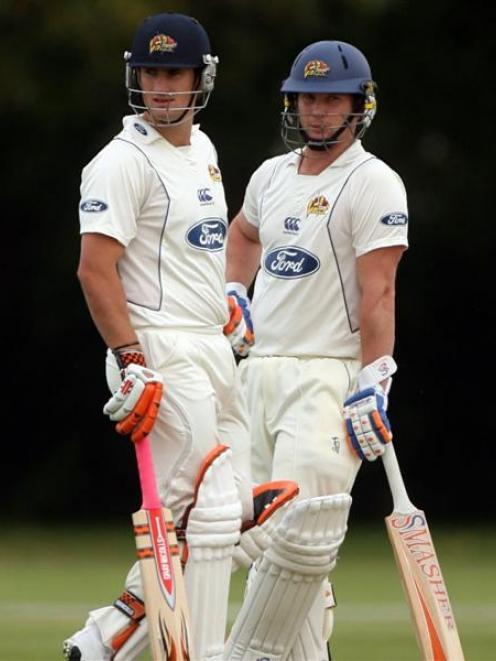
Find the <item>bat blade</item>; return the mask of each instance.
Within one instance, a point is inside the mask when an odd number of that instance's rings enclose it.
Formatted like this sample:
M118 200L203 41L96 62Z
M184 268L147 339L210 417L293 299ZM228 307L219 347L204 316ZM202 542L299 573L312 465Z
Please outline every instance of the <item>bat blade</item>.
M382 458L394 505L392 514L385 519L387 529L410 609L418 644L424 661L463 661L464 657L452 608L437 556L424 512L416 508L409 499L396 456L393 444L388 444Z
M394 512L385 519L388 533L402 581L414 624L418 643L424 661L463 661L464 657L450 600L424 512L416 508L407 513Z
M169 509L162 506L157 486L151 449L148 438L144 438L135 444L136 455L143 502L141 509L132 515L144 595L149 637L153 661L191 661L194 645L191 638L191 628L178 545L172 514Z
M132 515L138 556L143 587L150 644L154 661L190 661L191 641L189 635L189 618L178 545L171 513L167 508L157 507L137 511Z

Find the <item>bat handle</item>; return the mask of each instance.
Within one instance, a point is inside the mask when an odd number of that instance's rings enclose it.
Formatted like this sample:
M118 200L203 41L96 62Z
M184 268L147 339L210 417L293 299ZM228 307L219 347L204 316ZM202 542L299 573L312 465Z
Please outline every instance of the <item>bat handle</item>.
M135 448L141 489L143 502L142 507L145 509L161 508L161 501L158 493L151 449L148 437L144 437L141 441L135 443Z
M382 459L392 496L394 507L394 511L401 513L409 513L417 510L410 500L405 486L393 444L389 443L386 447Z

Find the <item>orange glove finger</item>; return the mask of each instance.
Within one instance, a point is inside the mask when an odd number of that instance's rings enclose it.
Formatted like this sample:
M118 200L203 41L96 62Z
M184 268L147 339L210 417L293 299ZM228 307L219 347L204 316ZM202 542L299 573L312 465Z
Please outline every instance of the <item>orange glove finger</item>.
M132 412L116 425L116 431L121 434L129 434L145 415L152 401L157 385L163 386L154 382L152 382L145 385L144 391L135 406Z
M223 330L224 334L228 335L233 332L236 327L238 326L242 319L242 312L241 308L237 303L233 296L228 296L227 299L230 318L226 325L224 326Z
M245 340L248 345L252 346L254 343L255 338L254 336L254 332L247 327L247 329L245 335Z
M393 436L391 431L387 429L378 411L372 411L371 416L372 420L375 425L377 431L381 437L383 443L386 444L392 441Z
M131 435L131 440L135 443L140 441L151 432L157 417L162 395L163 389L162 384L157 383L151 402L147 411L143 417L135 427Z

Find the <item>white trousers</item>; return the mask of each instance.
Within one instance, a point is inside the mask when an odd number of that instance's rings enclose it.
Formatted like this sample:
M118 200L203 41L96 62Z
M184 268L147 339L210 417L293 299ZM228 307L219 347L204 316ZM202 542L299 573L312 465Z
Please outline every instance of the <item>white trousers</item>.
M236 484L243 508L243 519L252 518L252 482L250 472L250 446L246 407L242 392L236 386L238 375L230 344L221 331L205 334L153 329L137 331L149 367L164 375L164 391L157 419L150 436L150 441L160 494L164 502L172 511L176 525L180 522L185 510L193 498L195 480L203 460L210 450L220 442L232 448L232 461ZM120 378L112 352L107 352L106 371L109 388L114 391L120 383Z
M360 363L356 360L340 360L328 358L250 357L241 362L239 367L240 375L247 401L250 419L252 444L252 473L256 482L285 479L296 481L300 488L300 499L350 492L361 463L346 442L343 414L343 402L354 386Z

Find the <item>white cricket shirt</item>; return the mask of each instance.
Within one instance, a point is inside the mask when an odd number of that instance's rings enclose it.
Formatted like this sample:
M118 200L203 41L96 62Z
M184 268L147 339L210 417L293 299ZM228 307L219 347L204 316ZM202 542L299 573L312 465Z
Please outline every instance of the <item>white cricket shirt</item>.
M260 269L256 279L252 309L256 341L251 353L261 356L276 355L280 356L352 358L360 358L360 342L358 322L360 296L356 268L356 258L374 249L390 246L407 245L407 203L405 189L399 176L382 161L364 150L357 140L332 164L317 176L298 175L298 154L290 153L267 160L253 174L246 191L243 210L248 222L258 228L263 249Z
M118 266L128 304L131 321L134 327L163 327L202 331L225 325L228 316L224 289L225 277L225 240L227 228L227 207L215 149L209 138L194 125L189 147L174 147L140 116L133 115L123 118L124 129L83 169L79 212L81 233L95 232L113 237L127 248Z

